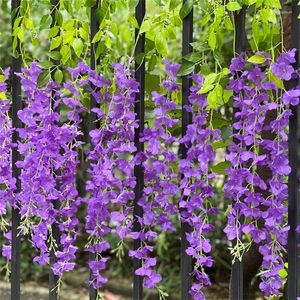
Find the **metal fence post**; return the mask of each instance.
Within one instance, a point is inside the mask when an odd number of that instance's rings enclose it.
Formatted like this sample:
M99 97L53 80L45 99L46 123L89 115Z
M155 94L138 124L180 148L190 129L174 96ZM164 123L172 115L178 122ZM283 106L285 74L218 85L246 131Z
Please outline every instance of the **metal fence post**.
M246 13L246 8L244 5L243 8L238 12L234 14L235 39L235 55L239 55L242 52L246 50L246 43L247 43L245 23ZM232 265L231 286L231 296L233 300L243 300L244 295L243 288L243 261L236 260ZM238 111L234 108L233 122L235 122L235 113Z
M181 300L187 300L191 299L190 291L192 283L191 275L193 268L192 261L192 257L186 254L186 249L188 248L189 244L186 237L186 233L191 232L191 226L185 222L181 222ZM192 84L192 79L187 75L182 77L182 137L186 134L187 127L192 121L192 114L184 109L184 106L189 104L189 94L190 88ZM182 46L182 54L183 56L193 51L191 44L193 41L193 8L190 13L183 19ZM182 145L180 150L181 158L185 158L187 154L187 148ZM183 0L183 6L186 1L187 0Z
M135 129L135 144L138 153L144 151L144 146L143 142L139 142L140 134L144 129L144 117L145 111L144 104L145 82L145 60L141 64L135 63L135 77L137 81L140 85L138 94L136 100L135 108L136 118L138 119L139 127ZM141 226L138 221L138 217L143 217L143 211L142 207L138 203L139 199L142 197L144 184L144 171L142 165L137 165L134 169L134 174L136 178L135 196L134 205L134 209L133 213L134 217L133 231L138 232L141 230ZM143 297L143 277L139 276L134 273L133 284L133 300L141 300ZM139 29L136 29L135 36L136 41L135 56L136 57L142 53L144 53L145 45L145 33L139 35ZM145 13L146 0L140 0L136 7L135 16L139 26L140 27L143 21ZM134 272L143 265L140 259L134 258L133 263ZM141 240L134 240L134 251L140 248L141 244Z
M12 249L11 272L11 300L20 300L20 256L21 240L19 235L18 237L18 228L20 224L20 217L19 210L16 206L12 208ZM18 117L18 111L22 108L21 93L21 87L20 78L14 73L21 72L22 57L19 55L20 51L20 46L18 41L16 52L16 56L12 56L11 81L12 112L12 124L13 128L21 128L21 122ZM16 180L16 184L17 188L16 193L20 192L20 182L19 178L20 174L20 170L17 168L16 163L20 158L17 148L12 148L12 170L13 176ZM20 8L21 0L11 0L12 26L13 29L14 22ZM19 137L17 131L13 131L12 142L17 144Z
M50 259L49 280L49 300L57 300L58 298L58 276L54 275L53 271L51 269L52 265L56 262L55 250L51 249L50 254ZM56 23L56 12L58 11L60 3L60 0L51 0L51 16L52 20L51 29ZM58 246L59 246L60 234L59 230L58 225L57 223L53 223L52 226L52 234ZM59 202L55 200L54 205L54 209L59 209ZM55 71L54 69L51 73L52 80L53 78L54 80L54 75ZM52 59L53 63L57 65L59 64L59 61L56 61Z
M300 296L300 274L299 249L297 245L299 242L299 234L295 232L296 227L300 222L300 209L299 186L299 180L300 172L299 168L300 156L300 134L299 130L300 126L300 112L299 105L291 107L293 115L289 118L289 141L288 145L289 149L289 161L291 169L291 172L289 176L288 187L288 223L290 227L288 238L288 294L287 299L295 299ZM300 23L298 17L300 11L297 0L292 0L292 7L291 42L292 43L292 47L297 49L295 69L299 69L300 54L299 56L300 44L299 36L300 32ZM299 84L299 80L293 80L291 83L291 87L295 87Z
M91 7L90 28L90 63L91 69L95 70L96 68L97 63L96 56L96 51L98 43L92 43L92 41L94 37L99 29L99 25L97 19L97 11L99 8L99 0L96 0L95 6ZM96 113L90 111L89 118L89 131L94 130L97 126L96 121L97 117ZM90 286L89 289L89 299L92 300L96 300L97 296L97 290ZM95 108L97 105L95 98L91 95L90 98L90 109ZM96 256L92 253L89 254L89 259L94 260Z

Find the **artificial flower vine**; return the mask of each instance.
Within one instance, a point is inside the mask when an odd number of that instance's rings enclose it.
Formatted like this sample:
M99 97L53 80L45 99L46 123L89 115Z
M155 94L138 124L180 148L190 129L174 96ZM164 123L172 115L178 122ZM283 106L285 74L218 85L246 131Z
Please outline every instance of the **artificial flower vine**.
M61 277L64 271L71 271L74 267L75 254L77 247L73 246L76 238L76 228L78 221L75 215L80 200L77 196L77 192L75 184L75 174L78 163L78 148L82 142L76 141L81 134L78 128L80 121L79 112L83 110L82 104L74 98L63 97L59 85L52 80L42 87L38 87L38 79L42 71L37 62L33 62L28 69L22 69L22 73L19 73L24 94L24 108L18 112L18 116L25 127L17 129L20 139L17 148L23 160L17 161L17 167L21 169L20 179L21 185L21 190L16 196L16 202L20 210L21 219L20 228L20 234L30 236L31 245L40 253L33 260L42 265L48 264L50 251L54 251L57 260L52 267L54 274ZM60 125L60 114L57 109L61 102L70 110L66 122ZM54 239L52 233L52 227L56 223L60 231L59 241Z
M181 217L183 221L188 223L192 229L192 232L186 233L189 246L186 250L187 254L193 257L194 261L194 266L193 275L195 279L190 292L193 297L198 300L206 299L203 292L211 283L210 279L205 270L213 265L213 260L209 253L212 251L211 241L207 238L207 234L214 230L214 226L209 223L209 215L215 214L219 211L211 205L211 201L214 196L214 190L212 181L215 175L210 171L210 167L215 160L216 154L212 144L216 141L221 139L219 130L212 128L210 121L212 112L209 113L206 96L198 93L202 89L203 79L200 75L193 75L194 86L190 87L189 105L184 108L192 114L192 124L188 125L186 135L181 139L181 143L187 148L187 158L179 160L179 171L183 176L180 183L180 188L184 190L179 201L179 206L181 209Z
M295 89L286 91L282 93L274 82L269 79L277 75L278 80L288 81L292 78L298 78L298 74L291 65L295 62L295 51L294 49L280 55L276 61L272 64L269 54L257 53L261 60L261 63L252 63L251 59L246 61L243 54L233 59L230 68L233 77L226 88L234 90L233 102L236 109L234 128L236 130L232 136L232 142L228 148L229 152L226 158L233 165L227 170L229 178L224 187L225 195L233 200L232 206L227 215L228 221L225 231L229 240L236 240L236 244L231 250L234 259L241 259L244 253L250 248L252 243L256 243L263 258L262 266L260 274L261 281L260 288L267 297L279 294L283 281L279 273L284 267L283 256L287 242L287 235L289 228L286 223L287 203L287 176L290 171L287 154L287 135L286 131L291 110L286 105L295 105L299 103L300 89ZM271 174L266 178L266 172Z
M123 251L125 239L141 239L141 248L129 251L128 256L142 260L142 267L135 272L144 278L144 285L149 288L157 288L164 297L160 284L162 277L157 270L157 258L154 254L156 239L161 231L176 231L176 222L180 219L191 226L192 232L186 234L189 245L185 252L194 259L193 284L190 293L194 299L205 299L204 291L211 283L206 269L212 266L211 243L207 235L215 229L208 218L219 211L210 203L214 196L213 180L215 175L210 169L217 159L212 143L221 139L219 130L212 127L211 120L213 113L208 106L206 96L200 93L203 83L201 75L192 75L193 85L190 90L189 104L184 108L192 114L192 123L188 126L186 135L180 138L172 133L179 120L173 118L172 113L177 108L175 98L180 89L176 75L180 66L165 61L168 78L161 83L162 93L152 92L152 98L155 108L149 124L139 138L145 145L145 153L136 153L134 142L134 130L138 125L133 109L139 89L129 63L125 66L113 64L113 78L111 82L83 63L66 70L72 79L62 84L51 81L40 87L37 80L43 71L36 62L19 74L24 94L24 108L17 113L25 128L17 129L20 137L19 145L12 145L11 138L13 130L9 116L10 102L6 99L7 85L2 79L0 85L0 139L1 143L0 162L0 208L1 232L7 229L4 217L10 205L16 203L20 207L21 219L20 234L29 235L33 247L40 253L33 259L41 265L49 263L50 250L54 251L57 260L52 267L54 274L61 276L75 267L76 242L79 222L76 215L79 205L83 202L87 204L85 228L89 236L85 249L92 254L88 264L92 272L90 283L97 291L108 281L103 273L107 267L109 244L107 237L112 233L119 237L118 250ZM283 257L289 228L286 223L287 177L290 171L287 155L287 133L288 121L291 111L287 106L299 104L300 88L285 90L279 82L299 78L292 65L295 61L295 49L282 54L272 63L269 54L257 53L255 58L260 61L246 60L243 54L233 59L229 69L232 75L226 90L234 90L233 103L237 111L235 115L234 132L226 159L231 163L225 185L225 196L233 200L232 208L227 212L228 222L225 231L229 240L237 240L236 245L231 250L234 259L240 259L253 243L257 244L263 257L260 288L267 297L279 294L283 281L279 274L284 267ZM81 118L80 114L86 110L81 101L87 93L93 95L98 105L91 110L97 115L98 127L90 132L91 148L87 153L89 179L87 183L87 195L84 200L78 197L75 182L76 169L79 163L78 154ZM145 214L138 220L142 228L140 232L133 232L133 207L135 180L133 167L141 163L145 171L145 185L143 197L138 202ZM11 171L11 149L16 146L22 158L16 165L21 169L21 191L13 197L15 183ZM187 158L178 158L179 146L188 146ZM52 224L58 225L60 235L59 242L52 237ZM2 248L2 256L10 259L11 246L5 244ZM271 175L266 178L260 172L265 168ZM8 79L9 71L5 70L3 79ZM5 232L6 239L10 240L10 232ZM65 116L60 112L61 108L68 112Z
M179 64L175 64L171 65L168 61L165 61L166 70L168 74L168 80L164 80L161 85L165 93L152 92L152 98L155 106L154 113L154 121L153 126L146 128L141 134L140 141L146 143L145 152L138 154L138 158L142 164L145 171L145 184L144 193L138 204L143 208L144 214L139 220L142 229L140 233L133 233L133 238L139 238L143 244L138 250L129 250L129 256L142 260L142 267L136 270L136 274L144 277L144 286L151 288L157 288L162 297L164 293L158 285L162 279L161 275L154 269L158 261L152 254L154 251L153 243L159 232L175 231L174 218L178 213L178 208L174 200L179 191L178 182L178 175L174 168L177 158L176 152L179 140L171 134L172 127L180 121L171 117L170 113L177 108L173 98L175 94L180 88L176 81L176 75L180 66Z
M133 190L136 182L133 174L135 163L133 155L136 151L134 143L134 130L138 125L135 119L134 108L135 99L139 87L137 82L133 77L132 71L119 64L113 64L114 74L114 81L111 85L113 89L109 92L110 82L88 70L91 83L101 91L94 91L94 96L99 107L91 109L97 115L100 126L90 132L92 149L87 153L90 164L88 171L90 178L87 182L87 192L91 195L87 200L86 230L89 234L89 241L86 249L95 256L89 262L89 266L92 272L92 276L90 282L95 289L101 288L107 279L102 273L108 259L103 253L110 248L110 244L104 239L109 232L115 233L120 238L119 247L121 251L125 238L132 232L132 212L134 196Z
M6 258L8 262L11 258L11 233L9 225L7 218L8 209L11 208L14 201L14 192L16 188L16 181L12 174L11 161L12 149L15 145L12 144L12 137L13 131L11 119L9 115L10 107L10 103L8 95L8 86L7 82L10 74L10 69L3 70L3 75L0 75L0 146L1 144L0 151L0 230L8 242L2 245L2 256Z

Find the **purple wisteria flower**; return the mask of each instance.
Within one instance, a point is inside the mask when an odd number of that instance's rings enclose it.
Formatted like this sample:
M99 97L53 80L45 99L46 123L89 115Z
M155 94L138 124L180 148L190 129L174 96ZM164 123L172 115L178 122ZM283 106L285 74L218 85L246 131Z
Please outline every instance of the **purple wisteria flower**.
M80 202L75 184L77 180L75 176L78 163L78 147L82 144L77 140L81 134L77 126L81 121L79 114L84 110L81 103L64 101L60 87L57 83L50 81L42 87L38 87L37 80L42 71L37 62L33 62L28 69L23 69L19 75L24 93L24 108L17 113L24 127L18 130L20 141L18 145L18 150L22 158L17 164L21 171L20 179L21 183L21 190L16 196L16 200L20 209L21 219L20 234L30 235L30 241L39 254L33 260L44 266L49 263L50 250L54 250L56 257L56 262L52 267L54 274L61 276L64 271L73 270L76 248L71 244L75 243L78 221L75 215ZM60 124L60 113L57 111L60 103L64 103L69 110L67 116L68 120L64 124ZM54 239L51 227L55 224L59 227L60 235L59 240Z
M87 251L93 253L94 258L88 262L92 272L90 283L95 289L99 289L107 282L107 278L102 274L108 258L103 257L105 251L109 250L110 244L105 240L106 234L113 231L122 241L132 232L132 212L134 196L133 190L136 183L134 172L135 161L133 154L137 151L134 142L134 129L138 126L135 118L134 107L136 96L139 90L139 85L133 77L133 71L119 64L113 64L114 74L114 82L112 83L88 68L80 65L72 71L76 75L89 73L88 79L93 87L102 87L101 91L95 89L90 91L94 96L99 106L93 110L99 118L100 128L95 129L90 132L91 143L92 149L87 153L90 166L88 170L90 178L87 182L87 192L91 195L86 200L88 206L85 226L89 236L89 242L86 247ZM108 88L113 84L117 85L114 93L110 94Z
M192 233L186 233L189 246L186 251L188 255L192 256L195 261L193 274L195 279L190 292L194 299L205 299L203 292L211 283L205 269L211 267L213 263L212 257L208 254L211 252L211 244L206 235L214 230L214 226L208 222L208 218L210 214L215 214L219 211L212 207L210 201L214 195L214 189L211 183L214 176L209 170L209 166L215 159L216 154L212 146L214 141L220 140L220 131L212 129L207 122L209 112L207 109L208 106L206 96L198 94L203 84L203 78L199 75L193 75L194 86L190 88L189 105L185 109L192 113L193 124L188 125L186 133L179 142L188 149L187 156L179 161L179 171L183 176L180 183L180 188L184 190L179 201L182 222L187 222L193 229Z
M9 260L11 259L11 232L7 230L9 230L9 224L7 218L7 213L8 209L14 205L14 192L16 188L16 183L15 178L12 177L12 168L11 163L12 148L16 145L13 145L12 140L13 129L11 120L9 116L10 106L10 101L9 101L7 81L9 79L10 69L5 69L3 73L3 82L0 82L0 154L0 233L3 234L8 243L2 244L2 256Z
M227 215L228 223L224 230L229 240L237 240L231 251L234 259L240 259L253 243L259 244L259 250L263 257L260 288L266 296L278 295L283 282L279 274L280 270L285 268L282 253L286 252L284 247L287 243L287 235L289 228L286 224L284 216L287 212L287 188L286 175L290 174L290 170L287 154L287 136L286 132L291 111L286 105L296 105L299 101L300 92L297 88L278 95L267 92L273 90L278 91L277 87L266 79L266 69L269 64L259 66L254 64L250 69L243 70L229 82L228 89L234 89L233 104L237 111L235 115L234 132L232 136L232 142L228 148L229 152L226 158L233 165L227 170L228 180L224 187L226 196L234 201ZM290 80L296 73L291 64L295 62L295 49L279 56L277 60L271 66L272 72L278 77L284 80ZM271 174L270 178L263 178L258 168L266 168ZM275 137L268 139L263 137L263 133L268 131ZM269 120L268 114L275 115L275 119ZM237 59L233 59L232 63L234 68ZM250 242L245 237L245 233L251 238Z

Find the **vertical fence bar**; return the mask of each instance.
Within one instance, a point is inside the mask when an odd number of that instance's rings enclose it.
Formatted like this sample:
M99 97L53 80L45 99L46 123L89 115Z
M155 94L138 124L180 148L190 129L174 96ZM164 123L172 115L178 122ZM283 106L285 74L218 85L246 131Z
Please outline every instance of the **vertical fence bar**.
M50 259L49 280L49 300L57 300L58 298L58 276L54 275L54 274L51 268L56 261L55 253L55 249L51 249L50 254ZM51 16L52 20L51 29L56 23L56 13L59 9L60 0L51 0ZM53 222L52 227L52 234L58 246L59 246L60 233L59 231L58 224ZM55 200L54 205L54 209L59 209L59 202ZM53 80L54 78L55 68L51 72L51 76ZM59 64L59 61L52 60L53 63L57 65Z
M20 256L21 240L18 234L18 228L20 224L20 216L18 207L13 207L12 212L12 249L11 272L11 300L20 300ZM20 55L20 46L18 41L16 51L16 58L14 55L12 58L11 86L12 108L12 124L13 128L21 128L21 123L18 117L18 111L22 108L21 95L21 87L20 78L14 73L21 72L21 67L22 59ZM13 176L16 180L17 194L20 190L20 182L19 178L20 174L20 170L17 168L16 163L20 158L20 156L16 148L12 148L12 170ZM11 2L12 24L12 28L19 9L21 4L21 0L12 0ZM12 140L13 143L17 143L19 138L18 132L14 131L13 133Z
M144 103L145 81L145 60L141 64L135 63L135 77L137 81L140 85L139 93L136 98L135 109L136 118L138 119L139 127L135 129L135 144L138 153L144 151L144 144L139 140L140 134L144 129ZM134 209L133 213L134 217L133 231L138 232L141 230L141 226L138 221L138 217L142 217L143 213L142 207L138 205L138 200L142 197L144 184L144 171L142 165L137 165L134 170L134 174L136 179L135 196L134 205ZM143 277L136 275L135 271L142 266L141 260L134 258L133 265L134 270L133 287L133 300L141 300L143 297ZM135 56L136 57L145 51L145 33L139 35L139 29L136 29L135 36L136 41ZM146 0L140 0L136 7L135 16L139 26L140 27L143 21L145 13ZM141 244L141 240L134 240L134 251L140 248Z
M288 223L290 227L288 238L288 294L287 299L296 299L300 294L300 274L299 249L297 246L299 239L298 235L295 230L297 225L300 223L300 209L299 186L299 179L300 173L299 169L300 157L300 147L299 143L300 139L300 134L299 130L300 126L300 112L299 105L291 107L293 115L289 118L289 161L291 169L291 172L289 176L288 187ZM291 47L297 49L295 68L299 69L300 54L299 56L300 44L299 36L300 32L300 25L298 17L300 10L298 4L298 0L293 0L292 5L291 41ZM293 80L290 87L295 87L299 84L299 80Z
M96 51L98 43L92 43L92 41L94 37L99 29L99 25L97 19L97 11L99 7L99 0L96 0L96 2L92 8L91 6L90 25L90 63L91 69L95 70L96 68L97 63L96 56ZM89 131L90 131L96 128L97 125L96 122L97 117L95 112L90 111L89 118ZM97 290L90 286L89 289L89 299L92 300L96 300L97 296ZM90 109L95 108L97 105L96 99L91 95L90 98ZM89 259L94 260L96 256L92 253L89 254Z
M186 254L186 250L189 245L186 237L186 233L191 232L191 226L185 222L181 222L181 300L188 300L192 298L189 292L192 284L191 275L193 269L192 264L192 257ZM182 77L182 137L186 134L187 127L192 121L192 114L184 109L184 105L188 105L189 101L189 94L190 88L192 84L192 79L187 75ZM182 55L184 56L193 51L191 44L193 41L193 8L190 13L183 19L182 46ZM181 156L183 159L186 157L188 149L182 145L180 152ZM183 6L186 1L188 0L183 0Z
M234 44L235 51L235 55L239 55L242 52L246 50L246 41L247 43L246 34L245 22L246 14L246 8L244 5L243 8L238 12L234 14L235 39L235 46ZM232 264L231 286L230 291L231 289L231 294L232 300L243 300L244 295L243 286L243 262L237 260ZM235 122L235 116L236 110L234 107L233 116L233 122Z

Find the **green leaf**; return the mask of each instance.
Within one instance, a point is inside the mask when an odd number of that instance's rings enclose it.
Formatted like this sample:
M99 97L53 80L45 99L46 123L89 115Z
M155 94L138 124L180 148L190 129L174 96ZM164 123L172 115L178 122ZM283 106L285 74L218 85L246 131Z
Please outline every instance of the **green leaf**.
M210 15L212 14L206 14L204 17L204 19L203 17L200 23L200 26L204 26L208 23L212 16Z
M129 4L129 9L134 10L138 4L139 2L139 0L129 0L128 6Z
M52 59L58 61L60 60L62 56L61 55L59 51L52 51L47 55Z
M60 36L58 36L54 38L51 40L50 46L50 50L56 49L57 48L61 45L62 39L62 37Z
M192 73L194 71L195 63L188 61L184 61L179 70L177 74L179 76L185 76Z
M73 41L72 46L74 50L76 55L78 56L76 57L80 57L82 53L84 46L84 45L81 39L79 38L75 38Z
M37 81L37 86L40 87L44 86L47 82L51 79L49 70L45 70L41 73L40 74Z
M252 56L246 61L256 64L262 64L266 61L266 57L262 55L256 54Z
M180 14L179 12L180 17L182 20L192 11L193 5L193 0L186 0L184 4L182 6L180 10Z
M279 275L282 279L283 279L287 278L288 274L289 273L285 270L287 269L281 269L281 271L280 269L278 273Z
M40 28L42 29L49 28L52 22L52 19L50 15L44 15L41 19L40 24Z
M92 7L96 4L96 0L86 0L84 6L87 7Z
M208 95L207 99L208 103L210 109L214 109L219 107L223 105L223 90L222 86L218 84Z
M63 22L63 16L62 14L58 9L55 13L55 19L56 23L60 26L62 26Z
M32 20L28 18L24 18L24 22L25 28L29 30L34 29L34 24Z
M190 53L184 56L183 58L188 61L196 63L197 62L201 60L203 55L201 54L203 53L197 52L194 52Z
M157 58L156 55L153 54L150 59L148 63L148 72L152 72L150 71L154 70L155 67L157 62Z
M101 38L103 33L102 32L100 29L95 35L92 40L92 43L96 43L96 42L100 41Z
M23 27L19 27L17 31L17 37L19 38L20 42L23 42L24 40L24 31Z
M67 45L63 45L60 51L60 52L62 56L62 62L65 63L70 59L71 55L71 50L69 46Z
M241 9L242 8L240 4L238 2L234 1L227 3L227 5L226 6L229 11L237 11Z
M214 150L215 150L228 147L230 143L230 140L222 141L224 140L220 141L222 140L213 142L212 146Z
M169 10L172 11L176 9L181 3L183 1L179 0L170 0L169 5Z
M82 28L80 28L79 31L80 36L83 40L88 41L89 41L89 33Z
M61 83L63 79L63 72L61 70L57 69L54 75L54 78L57 83Z
M218 164L211 167L211 171L219 174L225 175L228 173L225 170L231 166L231 163L228 161L224 161L219 163Z
M59 26L54 26L49 30L48 37L48 38L52 38L57 36L59 32Z
M168 51L167 42L163 37L161 34L157 34L155 38L155 45L157 52L163 56L163 57L167 57L168 55Z
M210 30L208 38L208 44L212 50L214 50L216 46L216 34L214 30Z
M42 61L44 62L40 62L39 65L42 69L49 69L53 66L53 62L49 61Z

